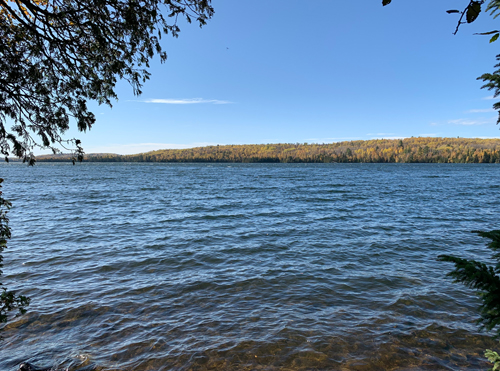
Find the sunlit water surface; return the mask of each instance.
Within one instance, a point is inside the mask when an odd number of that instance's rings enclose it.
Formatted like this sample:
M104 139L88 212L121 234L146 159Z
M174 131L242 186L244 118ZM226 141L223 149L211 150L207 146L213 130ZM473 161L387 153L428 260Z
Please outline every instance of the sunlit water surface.
M0 347L0 370L15 370L23 360L41 366L73 370L472 370L489 368L482 355L484 349L499 347L484 333L478 333L476 323L479 301L473 292L445 277L452 266L435 260L442 253L479 258L487 256L485 241L469 231L498 228L500 197L500 165L415 164L82 164L76 165L39 163L33 169L21 164L0 164L0 177L5 178L4 195L14 203L10 213L13 236L5 255L4 284L33 298L28 314L11 322L3 331L4 340Z

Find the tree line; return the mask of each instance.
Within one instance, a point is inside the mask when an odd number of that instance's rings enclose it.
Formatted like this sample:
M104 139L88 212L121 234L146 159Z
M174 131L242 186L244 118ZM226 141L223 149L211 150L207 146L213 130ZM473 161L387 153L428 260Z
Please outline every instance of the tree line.
M382 139L347 141L325 144L264 144L242 145L221 145L183 149L166 149L131 155L101 154L90 154L85 157L85 161L96 162L223 162L246 163L264 162L279 163L428 163L500 163L500 139L414 137L402 139ZM38 161L67 161L69 155L49 155L38 157Z

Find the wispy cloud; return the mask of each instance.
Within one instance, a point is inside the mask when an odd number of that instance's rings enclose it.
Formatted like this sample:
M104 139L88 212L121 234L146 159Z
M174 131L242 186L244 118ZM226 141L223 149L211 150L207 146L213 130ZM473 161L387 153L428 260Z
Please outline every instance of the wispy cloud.
M467 119L463 119L449 120L448 122L449 124L460 125L469 126L476 125L493 124L497 121L494 120L497 118L490 118L486 119L475 120Z
M482 98L484 100L492 100L496 98L492 95Z
M491 108L486 108L488 109L472 109L465 112L467 113L484 113L495 112L495 110Z
M365 135L369 136L393 136L397 134L394 133L369 133Z
M149 99L141 101L146 103L167 104L186 105L189 104L229 104L233 102L222 100L209 99L197 98L193 98L189 99Z

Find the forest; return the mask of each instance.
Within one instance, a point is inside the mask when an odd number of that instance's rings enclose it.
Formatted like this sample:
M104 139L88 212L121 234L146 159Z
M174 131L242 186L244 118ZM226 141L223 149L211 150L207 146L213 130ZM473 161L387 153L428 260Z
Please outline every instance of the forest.
M403 139L381 139L350 141L322 144L297 143L293 144L220 145L185 149L166 149L131 155L103 154L90 154L85 156L84 161L95 162L214 162L247 163L269 162L274 163L448 163L500 163L500 139L458 138L418 137L412 137ZM37 161L66 161L72 156L63 154L38 156Z

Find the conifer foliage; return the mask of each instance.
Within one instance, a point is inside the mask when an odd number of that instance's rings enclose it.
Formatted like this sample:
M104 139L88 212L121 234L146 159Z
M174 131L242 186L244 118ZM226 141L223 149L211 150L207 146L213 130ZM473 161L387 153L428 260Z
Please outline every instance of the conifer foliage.
M482 329L495 332L495 338L500 340L500 238L500 230L494 230L489 232L477 231L472 231L492 241L487 245L492 251L492 260L497 262L494 264L489 264L474 260L469 260L447 255L440 255L437 259L447 262L451 262L455 264L455 269L447 275L455 279L454 280L476 290L482 300L480 311L480 317L478 321ZM489 361L493 363L493 370L500 370L500 357L497 352L490 350L486 350L485 355Z
M491 240L487 247L493 251L492 259L497 263L493 265L489 265L485 263L474 260L469 260L448 255L439 255L438 260L455 263L455 269L447 275L455 279L455 282L460 282L467 286L476 290L481 298L483 302L481 306L481 317L479 320L481 327L489 331L496 328L496 338L500 338L500 245L500 230L489 231L491 232L474 231L472 232Z
M496 264L492 265L483 262L446 255L441 255L437 258L442 261L451 262L455 263L455 269L447 275L454 278L455 282L459 282L477 291L482 300L481 310L480 308L481 317L479 320L481 327L489 331L496 329L496 338L500 338L500 239L500 229L487 232L481 231L472 231L483 237L490 239L492 241L486 246L493 251L492 260L496 260Z

